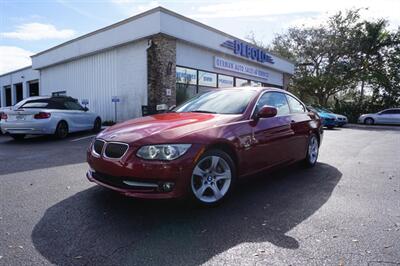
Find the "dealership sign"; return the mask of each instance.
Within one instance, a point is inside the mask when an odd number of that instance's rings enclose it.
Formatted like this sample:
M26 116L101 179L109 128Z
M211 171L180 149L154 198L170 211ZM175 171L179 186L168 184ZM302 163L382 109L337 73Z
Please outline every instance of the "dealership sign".
M228 40L221 44L221 46L233 50L234 54L262 63L267 62L273 64L275 63L272 57L266 53L263 49L258 48L241 41L235 40Z
M215 57L214 60L214 67L220 69L222 69L230 71L248 75L264 79L264 80L268 80L269 74L267 71L241 63L229 60L219 57Z

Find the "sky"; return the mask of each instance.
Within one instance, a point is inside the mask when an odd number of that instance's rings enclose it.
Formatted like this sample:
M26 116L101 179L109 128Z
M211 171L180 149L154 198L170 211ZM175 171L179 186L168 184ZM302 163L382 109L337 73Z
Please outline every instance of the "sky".
M276 34L284 33L289 27L319 25L330 16L340 10L355 8L363 8L362 16L367 19L385 18L389 21L391 29L396 29L400 24L400 17L397 13L400 9L400 0L336 0L332 1L316 0L224 0L220 1L214 0L188 0L152 1L136 0L0 0L0 74L8 72L31 64L30 56L44 50L69 40L127 18L155 7L161 6L243 39L251 33L259 40L266 44L270 43Z

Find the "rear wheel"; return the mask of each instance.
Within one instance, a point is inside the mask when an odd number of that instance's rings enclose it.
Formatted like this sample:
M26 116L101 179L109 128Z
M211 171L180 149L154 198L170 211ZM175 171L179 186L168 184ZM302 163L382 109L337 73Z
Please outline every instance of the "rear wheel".
M26 135L24 134L11 134L10 136L15 140L20 141L18 140L23 140L24 139Z
M334 129L334 126L330 125L331 126L327 126L328 129Z
M319 142L317 136L314 134L312 134L309 139L309 143L308 145L306 159L305 157L304 163L306 167L313 167L316 163L318 158L319 150Z
M367 118L364 120L364 124L369 125L373 125L374 123L374 119L372 118Z
M219 150L211 150L203 154L194 168L191 178L191 185L190 189L192 197L195 201L197 203L202 206L215 206L224 200L228 195L232 189L235 179L236 171L234 163L228 154Z
M100 118L98 117L97 119L96 117L93 128L93 132L97 133L100 132L102 123Z
M59 139L63 139L66 138L69 132L68 125L65 121L60 121L57 126L55 134L55 137Z

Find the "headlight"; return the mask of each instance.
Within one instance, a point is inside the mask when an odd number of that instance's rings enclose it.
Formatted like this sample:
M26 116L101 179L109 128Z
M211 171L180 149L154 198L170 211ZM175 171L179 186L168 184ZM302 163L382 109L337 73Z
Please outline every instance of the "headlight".
M187 150L191 147L191 144L166 144L162 145L154 145L142 146L137 152L137 156L144 159L153 160L173 160L178 158L184 154L185 154Z

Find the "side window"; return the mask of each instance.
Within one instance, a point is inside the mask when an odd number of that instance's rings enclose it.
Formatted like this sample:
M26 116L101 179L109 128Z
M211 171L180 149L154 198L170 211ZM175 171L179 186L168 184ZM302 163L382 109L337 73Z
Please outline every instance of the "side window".
M77 102L71 101L66 101L65 103L64 101L64 106L65 106L67 110L83 110L83 107L79 104Z
M395 113L391 110L384 110L386 111L382 111L381 114L386 114L384 115Z
M289 95L286 95L290 108L291 112L294 113L301 113L305 112L305 108L304 108L303 104L302 104L296 99Z
M51 101L50 101L49 105L49 109L63 110L67 109L64 105L64 103L59 101L53 101L55 100Z
M25 103L20 107L18 108L48 108L49 103L48 100L30 100L32 101L28 101Z
M256 113L265 105L273 106L273 107L277 108L277 115L286 115L290 113L289 106L285 96L283 93L275 92L267 92L261 96L257 104L255 109L255 113Z

